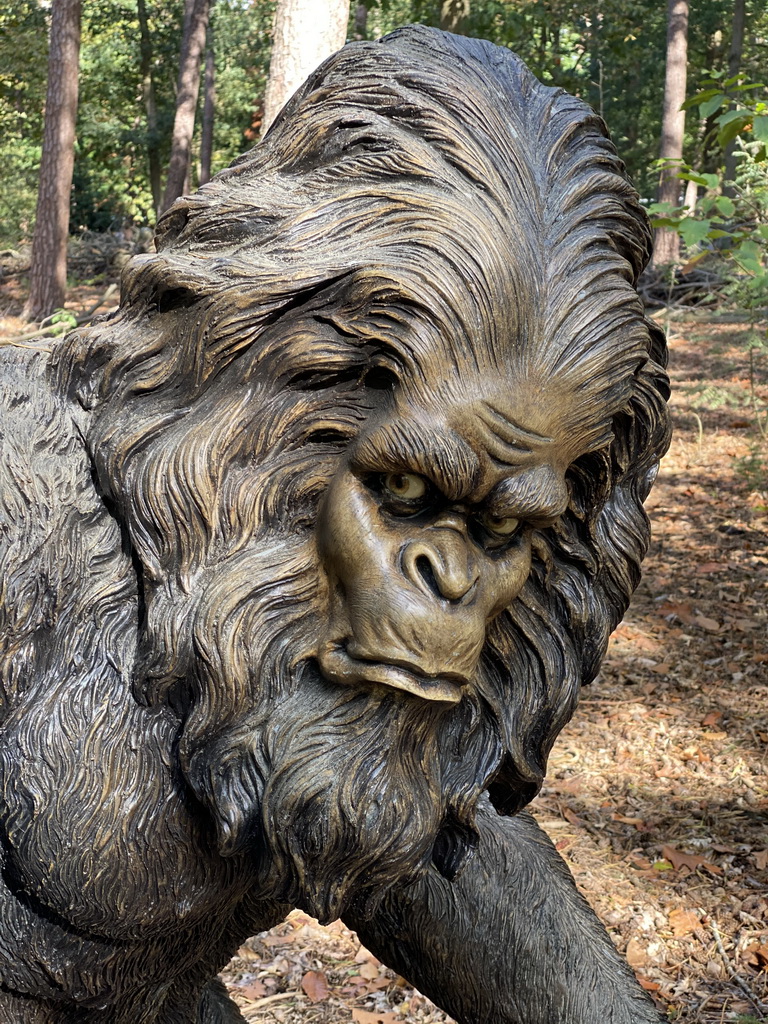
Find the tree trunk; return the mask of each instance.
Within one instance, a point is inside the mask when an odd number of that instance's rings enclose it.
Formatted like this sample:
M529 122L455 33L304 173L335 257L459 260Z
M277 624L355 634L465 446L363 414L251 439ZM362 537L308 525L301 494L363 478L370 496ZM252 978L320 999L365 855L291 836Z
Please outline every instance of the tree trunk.
M682 158L685 117L685 112L680 109L685 100L687 73L687 39L689 4L687 0L668 0L667 52L660 158L666 162L661 172L658 200L679 206L680 181L676 176ZM679 235L670 229L660 228L656 232L652 266L657 267L679 262Z
M732 78L739 74L743 50L745 23L745 0L734 0L732 37L729 58L728 77ZM734 139L726 146L724 178L725 184L723 193L733 198L736 192L733 182L735 181L737 164L736 155L736 140Z
M202 56L205 44L209 10L209 0L186 0L177 90L176 106L167 183L162 205L162 213L183 193L189 172L192 138L194 130L195 114L199 90Z
M290 97L323 60L345 44L349 17L349 0L278 0L275 17L272 53L265 95L262 134L266 132L274 119Z
M208 45L206 51L204 79L204 102L201 129L200 158L200 185L205 184L211 177L215 107L215 62L212 30L209 29Z
M150 184L152 193L155 216L159 214L162 198L162 170L160 158L160 142L157 119L156 94L153 69L153 50L146 9L145 0L137 0L137 12L140 30L140 70L142 82L142 95L147 117L147 150Z
M63 306L66 289L66 261L78 96L78 71L80 42L81 0L55 0L52 9L45 116L35 228L33 239L30 279L30 293L22 315L29 320L40 320L50 315L55 309Z

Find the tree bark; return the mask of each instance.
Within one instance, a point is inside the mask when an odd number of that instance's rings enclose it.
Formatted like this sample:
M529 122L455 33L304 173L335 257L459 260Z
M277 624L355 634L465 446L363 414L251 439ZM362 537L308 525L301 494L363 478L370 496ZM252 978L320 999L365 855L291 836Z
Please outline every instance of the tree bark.
M155 216L159 215L162 199L162 170L160 158L160 143L157 119L156 94L153 70L153 50L146 8L145 0L137 0L137 12L140 30L140 68L142 83L142 95L147 117L147 150L150 184L152 193Z
M176 108L167 181L162 206L162 213L184 192L185 182L188 178L196 109L199 90L202 55L205 46L210 0L186 0L177 90Z
M33 239L30 279L30 293L22 315L29 320L42 320L63 305L66 291L66 252L68 235L78 96L78 78L81 14L81 0L53 0L45 115L35 229Z
M206 50L204 78L204 100L201 129L200 158L200 173L199 178L201 186L211 179L211 173L215 110L215 61L212 29L209 28L208 43Z
M272 53L265 95L262 134L266 132L274 119L290 97L323 60L345 44L349 17L349 0L278 0L275 17Z
M660 158L666 162L661 172L658 200L678 207L680 195L680 182L676 175L682 158L685 120L685 112L680 109L685 100L687 77L687 40L689 7L688 0L668 0L667 52ZM659 228L656 232L652 266L657 267L679 262L679 234L669 229Z
M745 0L734 0L733 15L733 23L729 58L728 77L732 78L739 74L743 50L745 23ZM736 192L734 185L737 167L736 152L736 139L727 144L725 155L724 182L723 193L733 198Z

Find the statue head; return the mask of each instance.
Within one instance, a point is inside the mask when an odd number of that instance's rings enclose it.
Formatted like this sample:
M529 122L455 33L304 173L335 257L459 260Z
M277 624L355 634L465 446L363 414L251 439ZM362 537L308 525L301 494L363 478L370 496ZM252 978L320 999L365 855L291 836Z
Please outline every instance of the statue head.
M642 505L668 438L663 334L645 316L634 286L651 250L648 223L601 121L582 101L539 83L513 54L484 42L411 27L375 43L353 43L322 65L291 100L262 143L194 194L177 201L159 223L156 253L135 258L125 273L120 311L70 339L60 382L84 409L98 484L127 527L142 588L135 693L179 716L181 770L216 824L220 852L256 857L266 886L326 919L355 898L372 907L383 891L434 864L451 878L475 845L474 809L484 789L501 813L515 813L538 791L551 745L596 669L636 583L649 532Z

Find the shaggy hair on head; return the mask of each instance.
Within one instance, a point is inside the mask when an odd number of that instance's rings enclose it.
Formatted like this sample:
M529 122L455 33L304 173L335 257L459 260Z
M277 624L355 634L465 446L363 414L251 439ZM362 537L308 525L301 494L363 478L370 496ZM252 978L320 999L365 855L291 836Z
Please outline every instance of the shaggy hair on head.
M158 226L157 253L136 258L125 273L120 313L73 336L58 359L60 384L92 415L87 439L104 496L126 525L142 584L141 634L134 686L141 701L170 705L182 717L181 759L188 782L216 819L222 851L265 851L265 876L292 877L289 895L324 917L337 912L345 897L335 878L376 888L434 861L451 876L474 841L474 804L486 787L497 809L513 814L537 793L553 739L573 712L581 684L591 680L636 584L649 530L642 504L668 439L663 335L645 316L633 286L651 251L648 223L599 118L581 101L537 82L515 55L482 42L417 28L399 31L377 43L352 44L327 61L294 96L261 145L167 213ZM555 434L569 462L570 508L556 525L536 533L534 567L520 597L491 624L476 684L458 707L437 708L340 690L321 678L313 661L324 586L312 538L317 506L344 450L397 395L411 407L427 411L485 384L554 411Z

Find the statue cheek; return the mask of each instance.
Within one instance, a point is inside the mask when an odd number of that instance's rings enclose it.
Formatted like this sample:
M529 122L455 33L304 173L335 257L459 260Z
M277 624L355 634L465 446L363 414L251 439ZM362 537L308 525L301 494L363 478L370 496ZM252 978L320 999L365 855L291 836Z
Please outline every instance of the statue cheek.
M530 573L531 565L531 541L529 536L523 535L516 544L501 556L494 559L489 558L485 570L488 601L490 608L489 620L499 614L513 602L524 586Z

